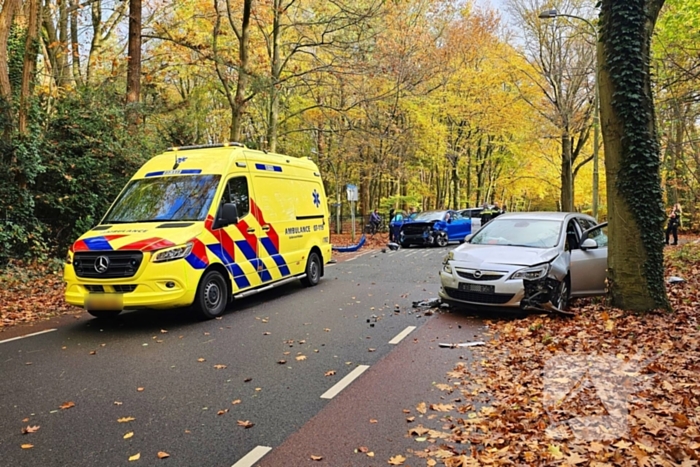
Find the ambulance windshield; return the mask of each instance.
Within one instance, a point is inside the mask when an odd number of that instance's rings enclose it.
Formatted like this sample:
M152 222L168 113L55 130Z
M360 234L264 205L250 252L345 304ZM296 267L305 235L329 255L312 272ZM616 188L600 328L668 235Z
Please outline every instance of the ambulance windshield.
M220 175L189 175L187 176L168 176L148 178L133 180L127 186L108 213L102 223L126 223L176 221L203 221L206 217L220 181Z

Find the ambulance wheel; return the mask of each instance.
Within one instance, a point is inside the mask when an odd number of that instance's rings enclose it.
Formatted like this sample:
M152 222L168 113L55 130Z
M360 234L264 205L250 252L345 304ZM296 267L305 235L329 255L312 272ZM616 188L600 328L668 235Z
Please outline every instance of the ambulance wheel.
M117 317L121 312L121 310L87 310L89 314L96 318L103 319L113 319Z
M204 319L212 319L221 316L225 310L228 300L228 289L225 278L217 270L211 270L204 275L199 283L193 307L200 317Z
M305 268L306 277L302 278L301 281L304 286L309 287L317 285L319 283L321 275L321 262L317 253L313 252L309 255L307 262L306 269Z

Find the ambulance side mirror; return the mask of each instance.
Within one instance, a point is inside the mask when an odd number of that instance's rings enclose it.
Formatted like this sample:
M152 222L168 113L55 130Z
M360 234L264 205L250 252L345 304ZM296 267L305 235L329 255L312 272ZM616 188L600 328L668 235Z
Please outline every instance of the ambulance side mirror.
M236 205L233 203L224 203L221 208L219 216L217 220L217 227L219 228L238 223L238 214Z

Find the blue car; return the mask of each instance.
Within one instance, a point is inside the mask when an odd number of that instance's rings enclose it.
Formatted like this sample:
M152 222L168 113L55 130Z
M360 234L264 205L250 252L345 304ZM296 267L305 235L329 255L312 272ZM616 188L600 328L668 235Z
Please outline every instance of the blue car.
M443 211L429 211L420 213L409 222L403 223L400 230L399 237L399 242L404 248L414 244L430 246L436 245L441 247L446 246L449 242L454 241L463 242L466 235L472 232L471 218L462 216L460 212L449 210Z

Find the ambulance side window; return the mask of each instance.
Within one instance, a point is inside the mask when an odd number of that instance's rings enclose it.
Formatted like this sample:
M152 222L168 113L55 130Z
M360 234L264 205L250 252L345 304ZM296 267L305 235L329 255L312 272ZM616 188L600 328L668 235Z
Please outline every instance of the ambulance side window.
M237 208L239 218L241 218L248 214L250 209L248 185L246 177L234 177L229 180L223 195L222 203L235 203Z

